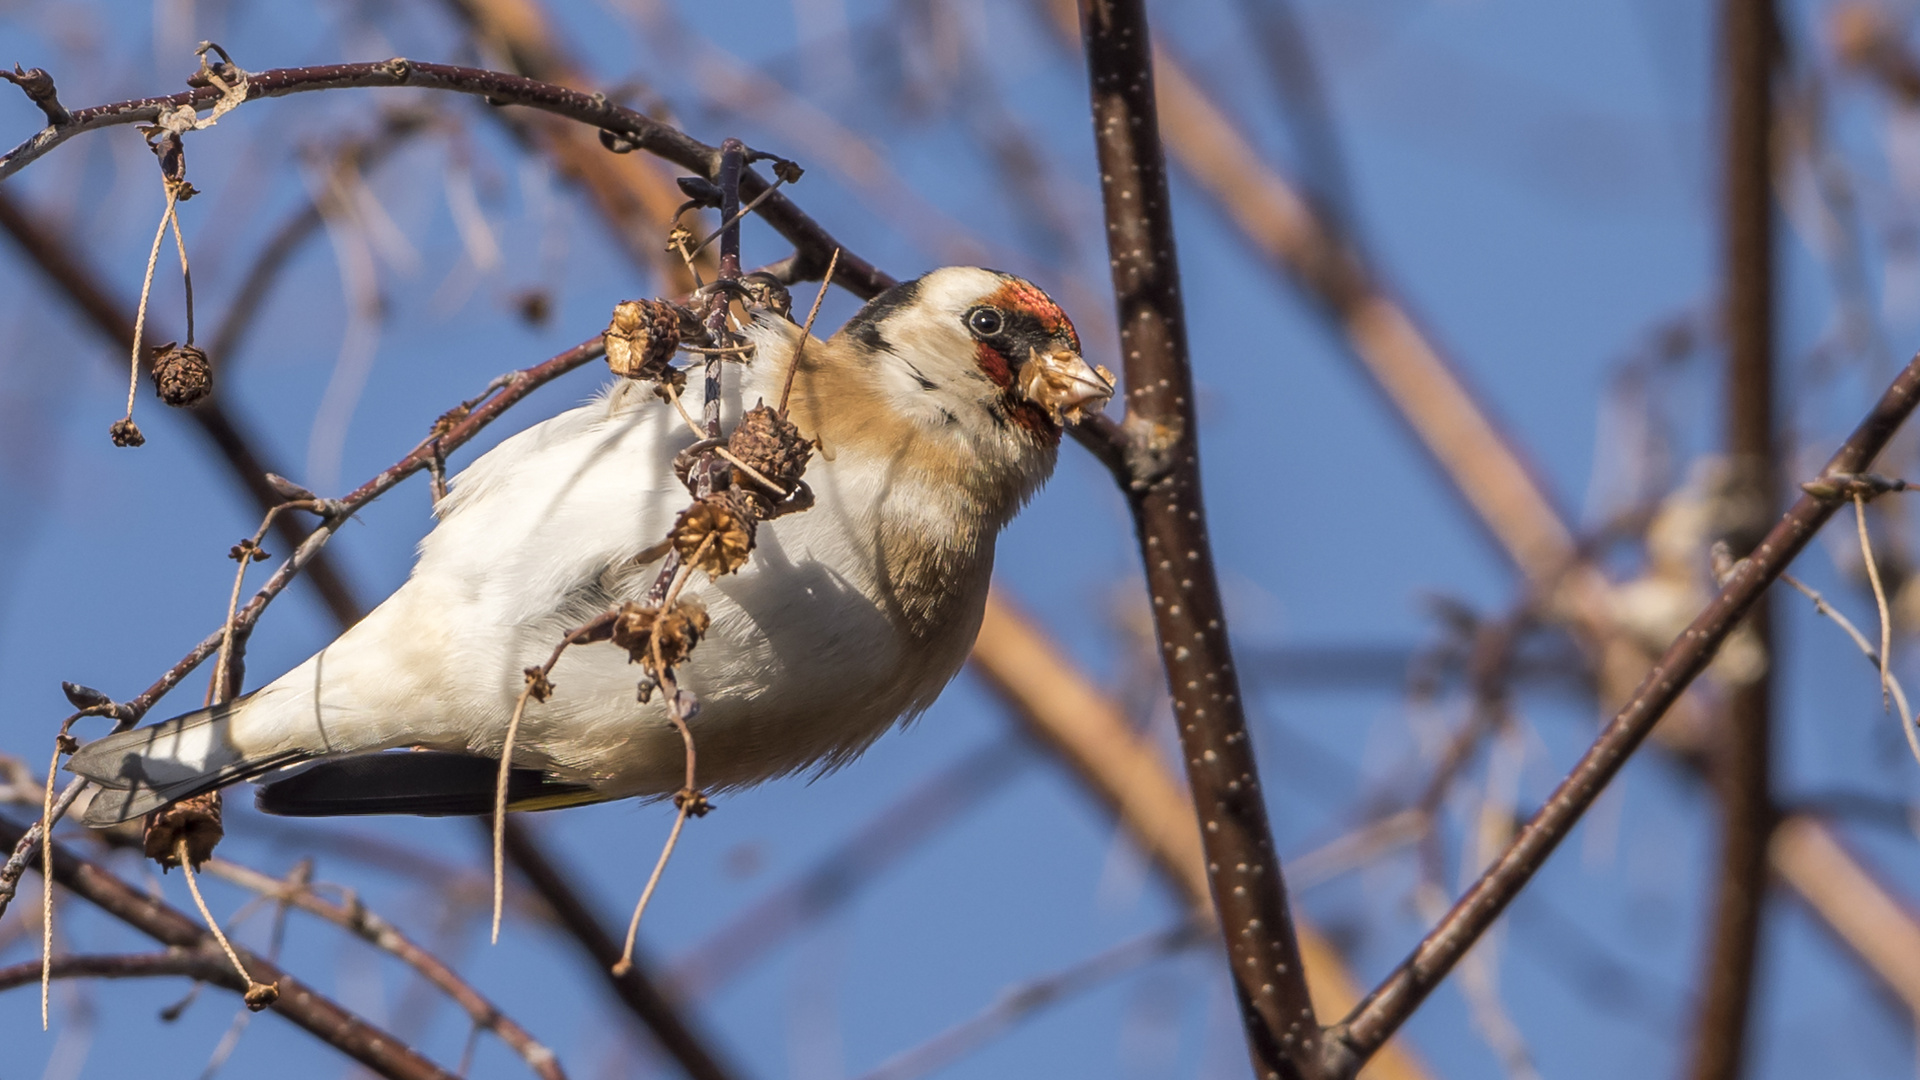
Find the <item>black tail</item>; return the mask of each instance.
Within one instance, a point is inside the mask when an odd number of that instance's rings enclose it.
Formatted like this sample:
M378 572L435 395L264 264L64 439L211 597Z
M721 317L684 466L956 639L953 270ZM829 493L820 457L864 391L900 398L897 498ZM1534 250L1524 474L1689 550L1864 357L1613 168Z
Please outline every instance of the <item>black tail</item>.
M433 751L392 751L322 762L287 778L259 788L256 801L259 809L273 815L309 817L395 814L430 816L489 815L494 807L499 761L467 754ZM508 808L512 810L546 809L603 801L589 786L559 782L534 769L514 768L509 775Z

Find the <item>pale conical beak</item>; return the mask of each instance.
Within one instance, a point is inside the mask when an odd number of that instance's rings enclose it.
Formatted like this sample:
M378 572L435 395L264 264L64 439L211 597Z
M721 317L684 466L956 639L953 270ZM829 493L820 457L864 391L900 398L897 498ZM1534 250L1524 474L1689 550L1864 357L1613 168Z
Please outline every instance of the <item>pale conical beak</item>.
M1073 425L1100 411L1113 395L1115 381L1111 372L1101 366L1090 366L1075 352L1063 349L1041 354L1036 348L1020 371L1019 390L1025 397L1046 409L1056 423Z

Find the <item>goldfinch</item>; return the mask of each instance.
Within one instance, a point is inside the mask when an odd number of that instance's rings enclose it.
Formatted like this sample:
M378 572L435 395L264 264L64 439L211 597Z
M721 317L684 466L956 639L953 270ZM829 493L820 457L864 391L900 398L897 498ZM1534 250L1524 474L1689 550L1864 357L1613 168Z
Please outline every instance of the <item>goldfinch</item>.
M702 789L726 789L847 763L893 724L925 710L960 668L981 623L997 534L1052 473L1063 426L1106 404L1111 383L1084 362L1072 323L1042 290L1011 274L952 266L899 285L871 301L828 342L808 341L793 381L790 418L819 449L805 476L817 502L809 510L761 523L753 555L739 572L712 580L695 573L682 594L704 604L711 626L676 677L701 703L691 725ZM491 813L501 746L528 667L541 664L570 629L645 593L660 568L652 556L689 500L673 462L694 436L648 386L622 379L593 401L508 438L457 476L407 582L362 621L284 676L239 700L86 744L67 766L101 786L83 820L101 827L240 780L262 778L261 809L288 815ZM528 703L514 746L508 806L525 810L672 793L684 785L685 752L660 694L641 704L624 649L578 645L553 668L551 696ZM761 310L745 328L754 359L726 369L725 416L754 401L780 402L803 330L786 318Z

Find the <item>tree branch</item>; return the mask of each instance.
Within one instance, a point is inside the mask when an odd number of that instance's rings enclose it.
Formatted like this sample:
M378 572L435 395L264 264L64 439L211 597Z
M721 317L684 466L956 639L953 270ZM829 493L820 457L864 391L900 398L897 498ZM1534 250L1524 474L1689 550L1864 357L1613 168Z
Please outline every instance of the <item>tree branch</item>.
M280 994L272 1009L323 1041L389 1080L454 1080L453 1075L413 1051L404 1041L375 1027L310 988L263 957L241 950L247 969L264 982L278 983ZM236 992L244 992L247 984L220 954L211 934L192 918L130 887L108 871L55 845L53 852L54 880L72 893L162 944L208 958L209 966L195 977ZM16 844L25 837L26 828L0 817L0 844Z
M1773 354L1772 87L1772 0L1722 0L1720 13L1722 84L1724 88L1722 273L1724 334L1728 347L1725 387L1728 459L1733 473L1728 509L1733 533L1726 538L1737 556L1745 556L1776 513L1778 483L1774 429ZM1770 793L1771 720L1776 658L1771 655L1758 677L1732 687L1714 729L1707 778L1716 795L1721 823L1717 870L1711 888L1711 926L1700 982L1689 1075L1696 1080L1736 1080L1742 1072L1768 881L1767 849L1776 816ZM1758 604L1748 621L1762 649L1771 649L1767 603Z
M1317 1074L1319 1036L1247 728L1206 528L1201 494L1197 424L1165 163L1159 137L1149 30L1143 0L1090 0L1082 6L1082 29L1089 68L1092 109L1127 390L1127 431L1159 452L1161 476L1137 477L1127 493L1142 553L1158 636L1203 844L1219 924L1257 1075L1302 1076Z
M269 70L249 74L247 101L344 88L414 87L478 96L494 106L517 105L556 115L602 130L606 144L617 152L644 150L717 183L721 159L719 148L704 144L680 131L607 99L519 76L464 67L394 58L384 61ZM200 88L173 95L117 102L72 112L69 124L46 128L0 157L0 180L7 178L75 135L107 127L152 122L163 112L184 105L209 108L222 93L216 88ZM840 246L821 226L778 191L759 203L757 214L797 248L796 259L785 267L792 280L812 280L824 273L827 255ZM842 255L834 281L869 296L882 290L889 279L867 261L849 252ZM744 172L740 189L743 199L753 200L767 190L768 182L751 170Z
M396 926L354 899L348 904L334 904L318 896L311 886L290 883L217 857L206 862L204 870L258 894L280 900L342 928L399 959L448 996L465 1011L475 1027L492 1033L523 1059L541 1080L566 1080L553 1052L500 1010L436 956L406 937Z
M1349 1077L1414 1010L1473 945L1544 862L1652 728L1712 658L1721 643L1831 515L1847 501L1842 492L1823 486L1820 494L1805 493L1727 579L1718 595L1667 649L1624 709L1617 713L1566 778L1500 856L1403 963L1351 1015L1328 1032L1329 1072ZM1822 476L1864 472L1920 400L1920 357L1913 359L1823 470Z

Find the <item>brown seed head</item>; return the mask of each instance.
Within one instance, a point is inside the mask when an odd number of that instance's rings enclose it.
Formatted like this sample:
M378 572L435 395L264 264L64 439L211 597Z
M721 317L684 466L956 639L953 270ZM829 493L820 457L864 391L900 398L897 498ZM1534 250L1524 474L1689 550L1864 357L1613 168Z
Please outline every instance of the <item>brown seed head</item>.
M672 305L657 300L631 300L617 304L604 337L608 366L618 376L635 379L661 379L669 369L669 362L680 344L680 317Z
M744 414L729 437L728 451L788 493L795 489L814 450L813 445L803 437L798 427L767 405L761 403ZM760 516L765 518L778 496L764 490L749 478L741 478L737 486L753 496Z
M614 644L629 651L629 663L639 663L645 672L657 680L660 674L653 662L654 638L658 636L658 648L661 664L670 669L684 663L709 627L710 618L703 605L690 598L679 600L663 617L657 607L630 602L621 609L611 639Z
M524 674L528 688L529 697L533 700L539 702L544 702L551 696L554 690L554 685L550 682L542 668L536 666L524 669Z
M748 497L737 488L704 497L682 512L676 523L673 537L674 547L684 562L714 578L733 572L745 563L754 543L757 515Z
M221 797L218 790L180 800L148 815L145 822L144 853L167 870L179 865L177 854L178 841L184 836L187 842L187 856L196 869L212 856L215 847L224 835L221 819Z
M144 445L145 439L137 425L130 417L113 422L109 430L113 444L118 447L138 447Z
M213 371L204 351L195 346L169 343L153 350L151 364L153 381L157 395L169 406L181 408L190 407L205 399L213 390Z

